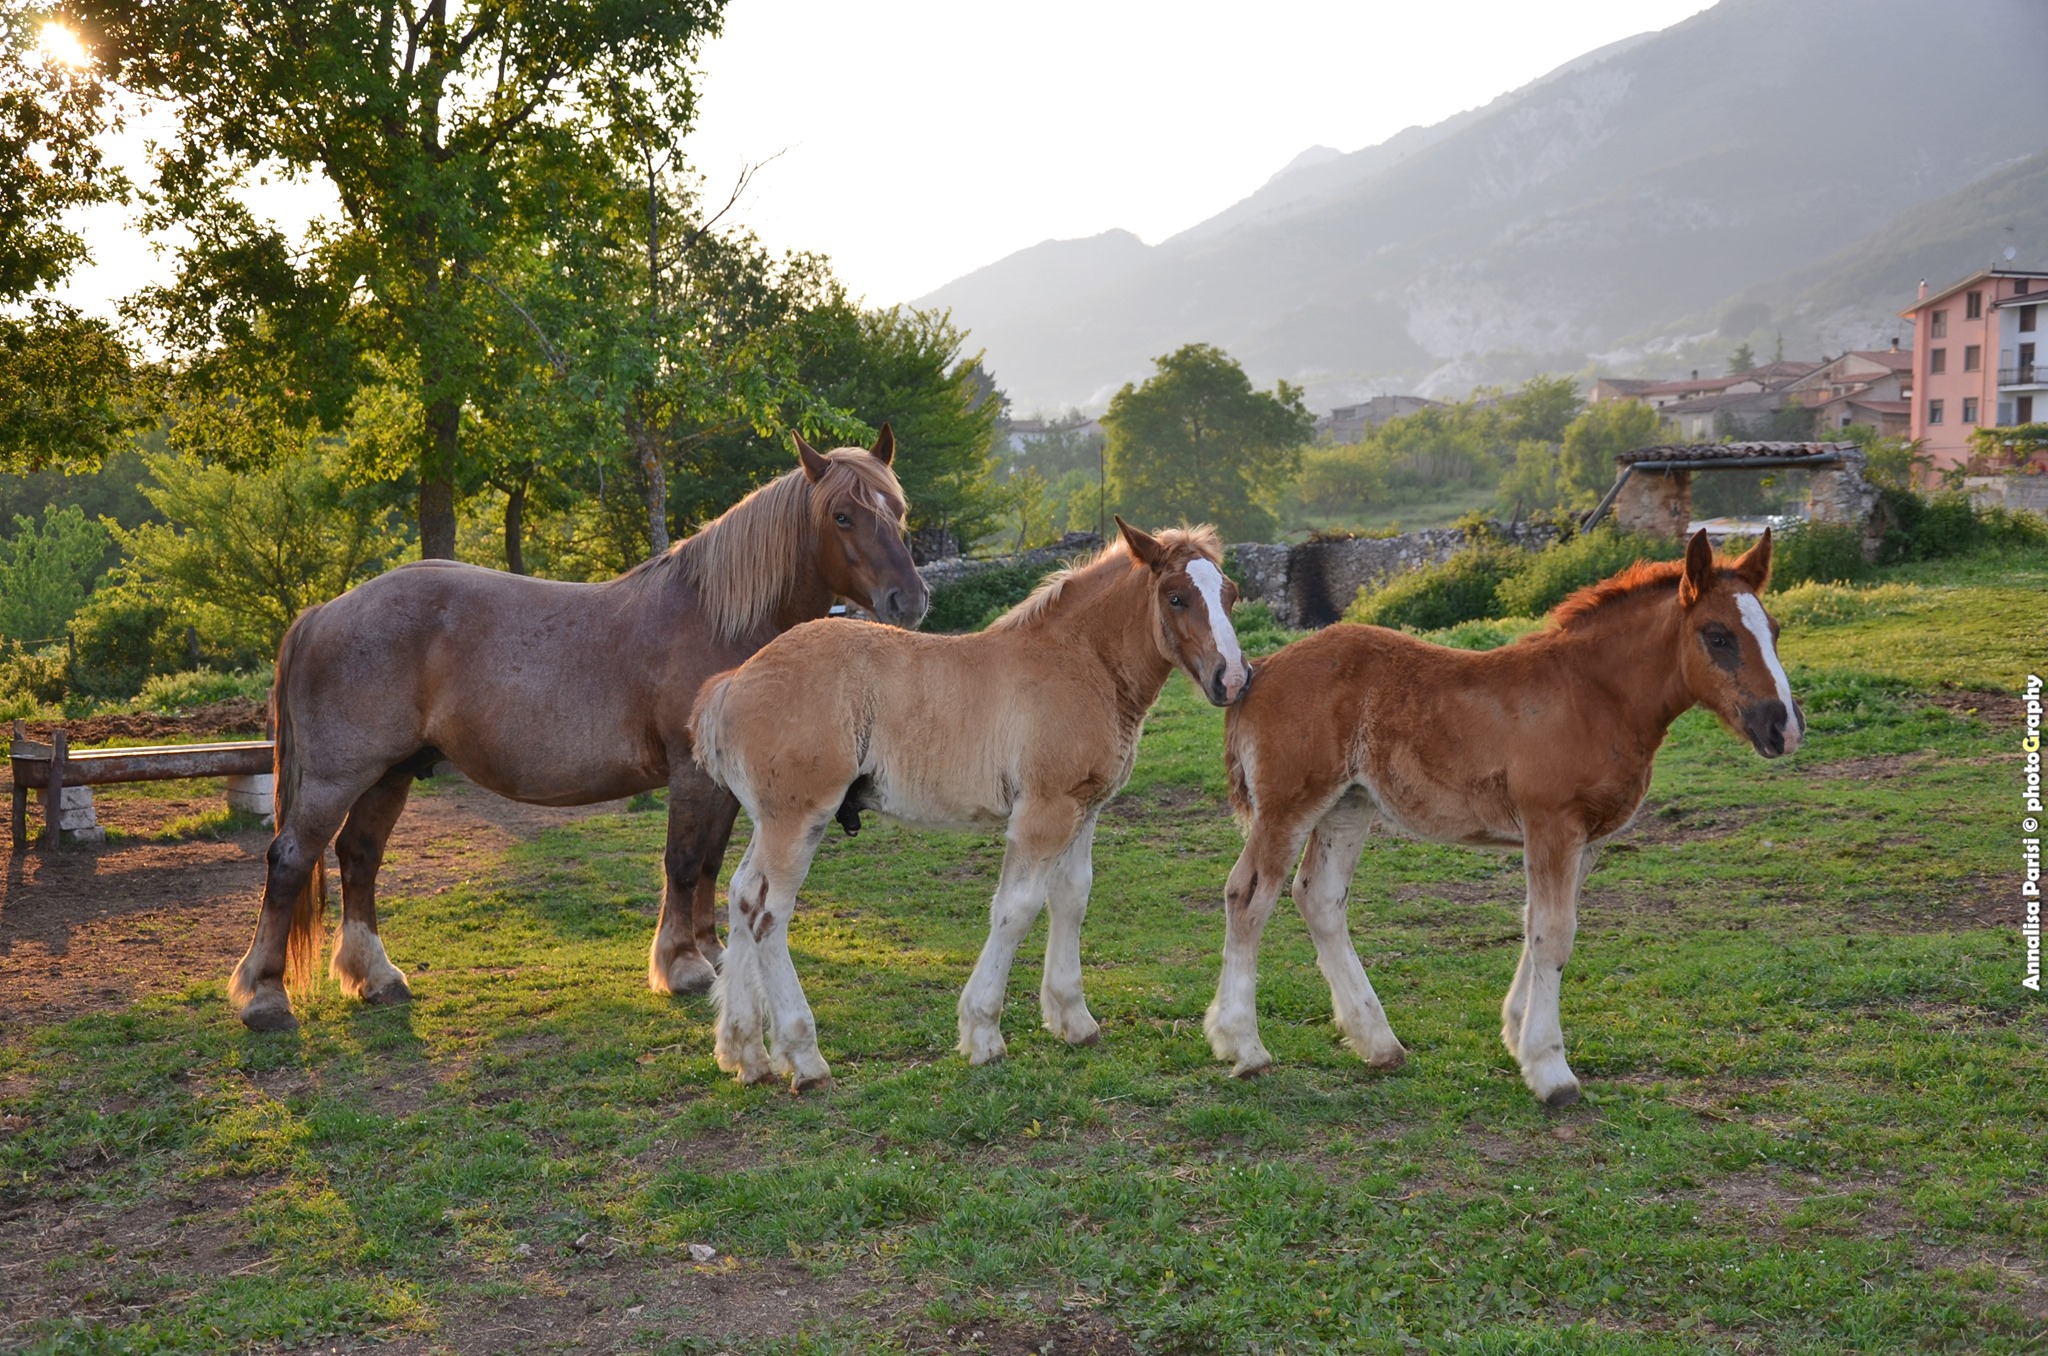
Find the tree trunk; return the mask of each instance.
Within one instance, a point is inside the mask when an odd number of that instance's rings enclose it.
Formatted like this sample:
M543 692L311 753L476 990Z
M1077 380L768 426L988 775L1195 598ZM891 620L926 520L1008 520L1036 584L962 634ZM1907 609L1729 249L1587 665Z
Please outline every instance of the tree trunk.
M648 521L648 536L652 555L658 555L666 551L670 544L666 521L666 479L658 442L651 428L639 416L628 414L628 432L644 475L644 490Z
M525 575L527 571L523 558L523 508L527 490L527 481L522 477L507 493L507 501L504 514L504 547L507 570L516 575Z
M421 469L418 509L421 559L454 559L456 537L455 488L450 472L457 462L460 406L455 399L445 397L429 405L426 418L429 448Z

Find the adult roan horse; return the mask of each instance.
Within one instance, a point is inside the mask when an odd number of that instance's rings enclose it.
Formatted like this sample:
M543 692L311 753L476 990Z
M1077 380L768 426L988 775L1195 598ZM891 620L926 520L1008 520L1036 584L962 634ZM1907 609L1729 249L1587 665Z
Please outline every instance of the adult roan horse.
M1212 1050L1242 1077L1264 1072L1272 1062L1258 1035L1254 998L1258 944L1288 869L1300 857L1291 892L1314 941L1342 1036L1371 1065L1391 1069L1406 1058L1349 939L1346 896L1365 838L1377 818L1416 838L1524 850L1527 884L1524 951L1503 1008L1502 1038L1535 1096L1556 1107L1576 1101L1580 1087L1565 1058L1559 1011L1561 977L1574 941L1577 899L1599 843L1631 822L1649 785L1654 756L1673 720L1696 704L1705 706L1767 759L1793 752L1802 741L1803 721L1774 648L1778 629L1759 601L1770 571L1770 533L1738 560L1718 563L1702 531L1679 562L1642 563L1563 602L1549 628L1489 653L1445 649L1378 627L1333 626L1258 663L1248 694L1227 718L1226 758L1234 807L1247 828L1247 844L1228 881L1223 972L1205 1024Z
M304 987L319 953L325 897L323 851L333 839L342 877L343 919L330 971L347 991L375 1004L410 998L406 977L389 961L377 933L375 882L385 845L415 779L444 757L483 787L527 803L576 806L667 786L670 793L663 901L647 975L655 991L708 990L719 953L714 917L716 878L738 806L698 770L690 754L688 715L703 678L740 663L781 631L826 614L836 596L851 598L885 621L916 625L929 599L902 538L906 504L893 470L894 436L886 425L873 447L818 452L797 437L798 465L663 554L604 584L553 583L438 560L406 564L298 617L281 644L274 691L277 825L255 937L229 983L243 1022L260 1031L296 1026L284 979Z
M737 669L705 684L693 722L698 760L747 807L755 832L729 887L730 942L717 984L716 1060L746 1083L787 1075L799 1091L830 1077L788 948L788 928L797 893L827 826L867 810L928 827L1006 824L1006 848L985 947L958 1004L959 1049L978 1065L1006 1053L999 1020L1012 961L1023 937L1049 898L1051 917L1041 995L1043 1025L1070 1043L1093 1044L1100 1031L1083 998L1078 941L1092 880L1092 838L1099 810L1129 779L1144 718L1176 664L1219 706L1241 693L1246 672L1229 616L1236 590L1220 570L1220 549L1213 528L1176 529L1150 536L1117 520L1122 538L1089 562L1060 573L978 635L933 636L851 624L799 626Z

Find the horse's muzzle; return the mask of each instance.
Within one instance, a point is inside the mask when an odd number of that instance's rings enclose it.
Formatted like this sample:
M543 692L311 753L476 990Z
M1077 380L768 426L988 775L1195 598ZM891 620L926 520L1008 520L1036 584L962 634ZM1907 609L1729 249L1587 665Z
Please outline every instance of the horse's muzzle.
M1206 697L1216 706L1230 706L1241 696L1247 683L1248 675L1242 667L1235 670L1227 661L1221 661L1202 685Z
M1798 711L1796 702L1789 714L1784 704L1774 698L1746 709L1743 714L1744 730L1758 753L1767 758L1776 758L1795 751L1802 741L1804 730L1803 715Z
M876 602L875 613L878 619L890 625L913 630L920 624L928 612L930 599L929 589L920 578L913 590L891 585Z

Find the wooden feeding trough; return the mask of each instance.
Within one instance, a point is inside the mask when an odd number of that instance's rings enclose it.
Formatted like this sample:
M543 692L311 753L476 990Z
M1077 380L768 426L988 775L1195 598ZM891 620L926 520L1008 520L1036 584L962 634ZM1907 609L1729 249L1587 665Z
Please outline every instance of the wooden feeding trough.
M54 730L49 744L28 740L23 721L15 720L10 748L12 783L12 842L17 851L28 841L28 801L31 790L39 793L47 811L47 842L88 841L103 836L96 823L89 788L96 785L203 777L227 777L229 806L267 815L272 813L274 741L266 739L203 744L71 749L64 729Z

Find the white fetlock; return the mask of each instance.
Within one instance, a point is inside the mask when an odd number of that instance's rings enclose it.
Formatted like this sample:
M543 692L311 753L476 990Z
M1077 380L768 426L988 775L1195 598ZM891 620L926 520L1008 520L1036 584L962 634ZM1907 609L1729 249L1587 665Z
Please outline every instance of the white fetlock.
M970 1022L962 1020L958 1048L972 1065L980 1066L1003 1059L1006 1055L1006 1044L998 1026L993 1023Z
M1044 1028L1071 1045L1094 1045L1100 1041L1101 1027L1082 1001L1063 1003L1042 995L1041 999Z

